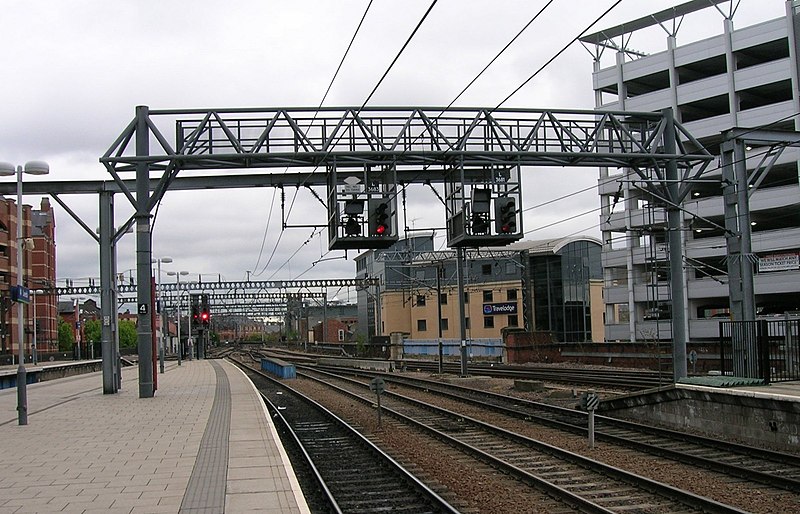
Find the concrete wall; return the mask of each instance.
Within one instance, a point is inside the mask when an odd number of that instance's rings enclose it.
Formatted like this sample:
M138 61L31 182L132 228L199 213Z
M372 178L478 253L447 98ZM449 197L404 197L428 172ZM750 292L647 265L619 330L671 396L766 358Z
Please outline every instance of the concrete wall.
M598 412L603 415L639 421L644 419L651 423L664 425L678 429L690 429L709 436L720 436L756 446L795 452L800 444L800 402L767 393L768 387L764 387L765 393L727 389L718 391L713 388L687 385L667 386L655 392L628 396L602 402Z

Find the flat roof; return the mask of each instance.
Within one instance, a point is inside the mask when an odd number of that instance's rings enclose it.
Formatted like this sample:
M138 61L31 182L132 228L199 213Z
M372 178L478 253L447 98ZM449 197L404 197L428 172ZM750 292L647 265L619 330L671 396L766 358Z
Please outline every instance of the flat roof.
M733 0L692 0L690 1L635 20L618 25L580 38L579 40L585 43L598 44L602 44L607 41L616 37L672 20L690 13L694 12L725 2Z

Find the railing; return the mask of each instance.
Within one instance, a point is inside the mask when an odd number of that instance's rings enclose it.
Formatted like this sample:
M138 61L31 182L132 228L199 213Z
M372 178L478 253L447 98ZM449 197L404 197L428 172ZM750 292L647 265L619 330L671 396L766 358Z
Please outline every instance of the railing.
M778 320L734 321L720 321L720 363L723 373L762 379L767 383L800 380L800 319L795 318Z

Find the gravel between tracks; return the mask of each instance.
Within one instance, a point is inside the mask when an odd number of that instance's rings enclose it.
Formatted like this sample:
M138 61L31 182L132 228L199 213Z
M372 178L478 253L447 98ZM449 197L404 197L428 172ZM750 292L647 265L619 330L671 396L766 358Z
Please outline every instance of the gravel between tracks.
M425 480L432 478L447 492L443 495L466 512L501 512L510 514L552 512L552 502L542 495L525 491L526 487L493 470L488 471L476 469L474 463L442 461L437 445L414 430L394 422L387 416L383 416L383 428L378 428L375 410L301 378L292 384L352 423L361 428L362 432L408 467L411 462ZM800 511L800 496L787 492L766 491L761 485L738 481L732 482L718 474L599 442L594 449L589 449L585 438L545 427L506 418L498 414L423 393L414 393L413 396L468 415L632 472L755 513L774 514ZM556 395L555 399L548 393L521 393L514 391L512 379L487 379L473 380L468 386L568 406L576 402L567 394ZM432 378L426 374L418 374L422 378Z

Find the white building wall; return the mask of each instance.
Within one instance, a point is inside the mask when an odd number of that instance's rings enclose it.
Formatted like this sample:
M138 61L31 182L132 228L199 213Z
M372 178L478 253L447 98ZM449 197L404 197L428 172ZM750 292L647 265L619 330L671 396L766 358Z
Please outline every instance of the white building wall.
M800 110L796 47L794 29L794 2L786 1L786 17L735 30L732 21L721 19L719 34L681 47L673 36L667 37L666 51L636 59L620 50L613 65L602 69L596 60L593 76L597 109L656 111L671 106L688 131L710 149L717 151L722 132L737 126L797 130ZM606 303L606 340L670 339L669 319L657 319L654 306L670 304L664 235L650 230L666 226L663 211L651 208L619 169L600 169L598 190L601 198L601 226L603 246L604 296ZM728 296L724 262L725 246L724 233L715 234L713 224L724 226L722 195L719 170L712 164L705 184L698 184L696 193L685 202L685 277L690 340L717 338L720 312L724 312ZM800 254L800 188L797 177L798 150L789 150L782 155L767 180L751 193L750 208L757 225L753 227L753 251L761 257L787 252ZM800 269L758 273L755 280L757 306L764 309L800 308ZM748 166L757 166L762 159L757 155L748 159ZM710 73L705 65L722 67Z

